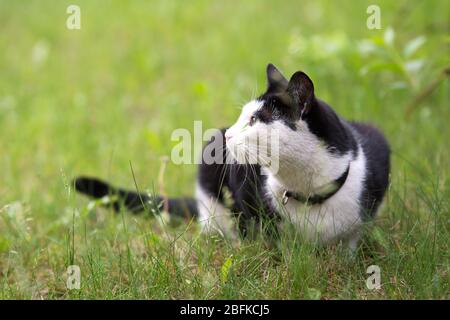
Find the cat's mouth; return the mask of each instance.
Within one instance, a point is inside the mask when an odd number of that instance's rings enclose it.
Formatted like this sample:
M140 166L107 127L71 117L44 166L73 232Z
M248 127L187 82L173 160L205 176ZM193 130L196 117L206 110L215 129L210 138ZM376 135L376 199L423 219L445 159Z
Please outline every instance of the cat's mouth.
M263 146L243 140L228 139L226 142L227 154L231 155L237 164L254 165L260 165L264 167L269 167L273 161L270 152L267 152L267 146Z
M226 140L227 155L230 155L234 161L238 164L249 164L250 162L251 157L250 152L248 148L246 148L245 143L242 141L236 141L236 138L230 138Z
M233 161L231 162L235 162L239 164L245 164L245 158L241 156L243 153L241 149L241 144L243 143L237 143L233 140L235 139L228 138L226 141L227 158L231 157Z

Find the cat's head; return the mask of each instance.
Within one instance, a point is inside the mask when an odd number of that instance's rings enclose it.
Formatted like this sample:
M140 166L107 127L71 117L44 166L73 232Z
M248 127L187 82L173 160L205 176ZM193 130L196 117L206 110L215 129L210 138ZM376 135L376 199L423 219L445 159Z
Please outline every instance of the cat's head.
M345 153L348 149L345 132L337 115L332 111L330 107L315 97L313 81L303 72L299 71L294 73L288 81L274 65L270 64L267 67L267 91L256 99L251 101L244 106L238 120L225 132L226 145L232 156L239 162L247 162L257 163L263 166L267 165L269 160L266 156L260 157L256 155L260 150L262 140L268 145L269 154L274 147L278 148L277 160L280 168L285 167L289 164L305 168L317 166L319 162L326 161L326 157L341 153ZM275 140L269 138L265 140L260 138L261 135L268 135L272 138L276 136ZM276 142L277 146L272 145Z

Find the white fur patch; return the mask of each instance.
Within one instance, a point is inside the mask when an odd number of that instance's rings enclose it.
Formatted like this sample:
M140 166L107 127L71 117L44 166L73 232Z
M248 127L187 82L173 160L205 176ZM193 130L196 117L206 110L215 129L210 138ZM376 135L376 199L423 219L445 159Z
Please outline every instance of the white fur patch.
M263 102L255 100L252 100L244 106L238 119L235 124L228 128L226 132L226 136L233 137L229 140L239 144L240 140L251 131L252 127L248 125L251 117L255 112L263 106Z
M228 150L236 161L242 164L247 163L254 164L258 163L262 166L268 166L275 160L277 164L272 166L276 169L279 162L278 155L280 149L279 144L278 133L273 128L272 124L268 124L257 121L250 126L251 119L255 112L259 110L265 102L254 100L245 105L236 123L226 131L225 136L227 139L226 145ZM271 138L276 137L276 142ZM267 156L271 153L271 157Z
M307 125L304 121L301 120L296 123L296 131L292 130L280 121L276 121L270 124L271 128L279 132L279 168L276 174L278 181L287 189L304 194L309 194L316 191L320 188L339 177L345 170L351 158L351 153L340 157L336 157L327 150L323 142L316 136L310 132Z
M202 227L202 232L209 234L217 233L224 237L235 239L237 238L237 230L233 219L230 212L218 201L218 199L210 195L197 183L196 190L196 197L199 214L199 221Z
M333 242L349 235L354 234L357 229L362 223L360 212L359 198L363 188L363 184L365 177L365 172L366 160L361 148L359 148L358 157L350 163L350 170L346 181L339 191L329 199L319 205L307 206L291 198L286 205L282 205L281 200L285 187L276 176L269 174L267 185L267 194L272 198L272 202L282 216L288 221L292 223L299 229L300 233L306 240L317 241L322 244ZM349 163L344 155L341 160L344 166ZM337 172L334 176L342 174L345 169Z

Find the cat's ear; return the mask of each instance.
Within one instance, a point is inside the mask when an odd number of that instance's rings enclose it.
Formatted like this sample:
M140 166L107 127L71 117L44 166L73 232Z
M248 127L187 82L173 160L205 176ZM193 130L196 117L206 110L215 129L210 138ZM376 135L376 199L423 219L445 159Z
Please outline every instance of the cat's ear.
M294 73L289 81L286 91L295 104L299 108L301 115L307 114L311 107L313 103L314 99L314 86L312 80L303 72L299 71Z
M288 81L283 75L273 64L269 63L266 68L267 79L268 85L268 91L281 91L285 90L288 86Z

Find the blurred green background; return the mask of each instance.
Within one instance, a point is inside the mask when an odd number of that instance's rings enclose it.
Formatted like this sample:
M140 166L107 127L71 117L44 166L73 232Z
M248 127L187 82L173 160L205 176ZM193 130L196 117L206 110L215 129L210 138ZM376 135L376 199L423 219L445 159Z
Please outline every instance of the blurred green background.
M315 82L317 95L328 102L344 117L370 121L383 128L395 151L407 158L425 162L431 167L444 161L437 156L448 150L448 81L439 87L409 122L403 119L404 108L417 90L428 84L449 61L448 6L445 1L380 1L382 30L369 30L366 26L368 1L284 1L282 5L267 1L226 2L204 1L134 1L126 4L121 1L76 1L81 9L81 30L67 30L66 25L68 1L0 1L2 28L0 39L1 64L0 87L0 125L2 145L0 194L3 202L17 199L34 200L40 205L53 204L60 196L62 172L70 177L79 173L113 176L116 181L131 185L129 159L133 163L140 183L149 186L157 173L159 155L170 155L170 134L176 128L193 128L193 120L202 120L204 128L229 126L235 120L242 105L265 88L264 70L268 62L274 63L288 76L299 69L307 72ZM171 193L191 193L195 166L169 166L167 179ZM408 42L422 36L425 42L410 58L401 56ZM386 47L383 39L388 26L395 32L394 42ZM402 70L408 60L421 62L419 68Z
M128 187L134 186L130 168L130 160L142 190L156 185L161 156L169 155L174 144L169 138L175 128L193 129L193 120L203 120L203 128L231 126L245 102L265 89L265 66L271 61L288 76L298 70L304 70L314 81L317 96L331 104L338 113L347 118L372 122L384 131L393 149L393 192L402 190L411 195L405 206L416 206L415 193L418 182L431 181L430 187L422 192L449 199L449 80L441 74L449 64L449 2L444 0L422 1L376 1L381 10L381 30L369 30L366 25L368 7L373 1L147 1L16 1L0 0L0 207L19 202L33 221L29 227L32 235L59 239L59 226L70 224L71 206L83 206L87 201L68 192L70 179L79 174L95 175ZM177 166L169 163L165 175L166 188L170 195L193 194L196 165ZM66 29L67 8L71 3L81 7L81 30ZM0 243L5 253L14 246L14 236L8 235L9 227L3 223L0 230ZM438 82L421 102L416 99L434 81ZM408 118L406 110L412 102L413 110Z

